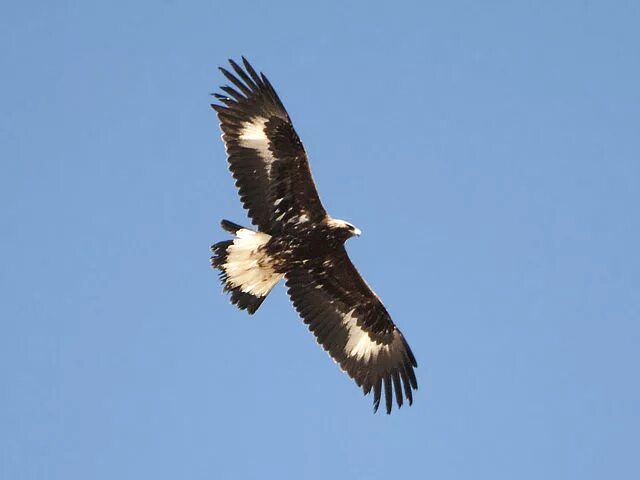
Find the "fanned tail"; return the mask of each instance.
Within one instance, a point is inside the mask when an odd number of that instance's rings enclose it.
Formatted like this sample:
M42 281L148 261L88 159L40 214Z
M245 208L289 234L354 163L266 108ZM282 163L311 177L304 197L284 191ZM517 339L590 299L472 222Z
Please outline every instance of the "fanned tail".
M266 251L266 245L271 237L266 234L248 229L224 219L221 223L223 229L235 235L235 239L216 243L211 248L212 253L211 262L212 267L219 270L221 280L224 286L224 291L231 293L231 302L251 314L255 313L269 293L282 277L280 273L274 271L271 258Z

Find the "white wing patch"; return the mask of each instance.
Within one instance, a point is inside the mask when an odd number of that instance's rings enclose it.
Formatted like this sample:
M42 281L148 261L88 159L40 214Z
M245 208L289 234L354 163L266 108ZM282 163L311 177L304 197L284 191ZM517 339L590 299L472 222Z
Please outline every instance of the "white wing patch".
M265 161L267 168L267 174L270 174L271 164L274 160L273 156L269 148L269 140L265 133L265 127L268 120L262 117L255 117L249 122L244 123L239 136L239 142L242 147L249 148L257 151L262 159Z
M345 348L345 353L350 357L354 357L366 363L376 358L381 351L386 350L388 351L396 346L400 341L399 336L394 331L394 338L392 343L387 345L373 341L367 332L357 325L356 319L353 315L354 311L353 309L344 316L343 325L348 329L348 339Z
M270 257L263 248L271 237L266 234L247 229L241 229L236 232L236 238L228 248L226 262L223 267L230 284L235 287L239 287L241 291L260 297L267 295L283 275L274 271Z

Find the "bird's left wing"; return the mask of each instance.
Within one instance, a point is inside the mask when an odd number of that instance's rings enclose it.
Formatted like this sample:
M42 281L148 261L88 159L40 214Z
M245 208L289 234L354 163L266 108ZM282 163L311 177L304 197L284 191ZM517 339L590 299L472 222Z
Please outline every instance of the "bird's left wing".
M212 108L217 112L228 157L229 167L235 179L243 205L260 231L273 235L285 230L292 229L305 222L321 222L326 215L315 186L305 151L286 110L272 85L264 74L258 74L244 57L243 67L230 60L233 72L220 68L232 86L222 86L223 94L214 94L223 105L212 104Z
M411 405L413 398L412 389L417 389L417 382L413 368L418 365L400 330L395 326L383 304L362 278L350 260L343 246L332 253L313 259L291 269L285 276L289 294L295 308L321 345L340 366L363 390L365 395L374 390L374 411L378 409L383 389L387 413L391 412L394 393L398 407L403 405L403 394Z

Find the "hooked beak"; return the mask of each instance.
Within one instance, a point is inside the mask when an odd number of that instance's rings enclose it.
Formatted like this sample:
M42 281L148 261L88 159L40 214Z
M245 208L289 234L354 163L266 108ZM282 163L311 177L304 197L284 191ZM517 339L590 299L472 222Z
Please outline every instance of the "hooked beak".
M361 230L356 227L354 229L354 235L359 237L362 233Z

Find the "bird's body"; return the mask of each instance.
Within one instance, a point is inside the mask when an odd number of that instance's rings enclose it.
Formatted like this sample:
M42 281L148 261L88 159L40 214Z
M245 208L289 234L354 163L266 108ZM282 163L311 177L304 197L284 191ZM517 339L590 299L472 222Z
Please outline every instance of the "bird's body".
M378 408L383 388L387 413L391 411L393 393L400 407L405 396L411 404L417 383L413 369L417 364L411 350L380 300L361 277L349 259L344 246L346 240L361 233L350 223L330 217L322 206L313 181L304 149L281 102L265 75L258 75L244 58L244 69L230 60L236 75L221 69L235 87L221 87L227 95L215 95L224 105L212 105L219 117L230 167L244 205L258 229L254 230L223 220L222 227L234 235L234 239L217 243L213 247L212 265L219 270L225 291L231 292L231 302L253 314L278 282L284 278L293 305L323 347L348 375L367 393L374 390L374 409Z

